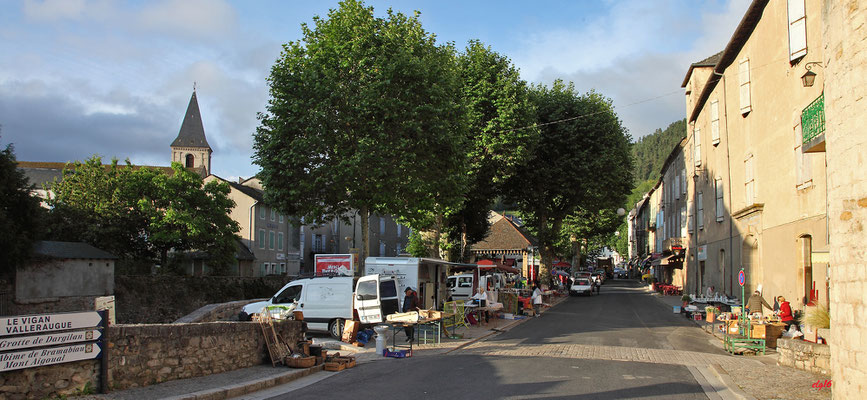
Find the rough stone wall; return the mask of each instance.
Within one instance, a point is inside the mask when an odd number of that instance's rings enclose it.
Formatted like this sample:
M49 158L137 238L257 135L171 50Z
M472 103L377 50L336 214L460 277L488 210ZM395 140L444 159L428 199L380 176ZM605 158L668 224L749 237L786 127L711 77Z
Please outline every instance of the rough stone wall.
M266 277L254 278L248 277L180 276L168 275L116 275L115 280L115 291L118 322L122 324L153 323L171 323L206 305L247 299L270 298L291 279L287 277Z
M167 381L213 374L270 362L262 331L257 322L216 322L214 323L134 325L115 325L110 327L109 362L109 383L111 391L150 385ZM9 371L0 374L0 400L41 399L67 395L93 393L99 391L99 372L100 360L75 362L21 370ZM299 321L283 321L276 325L277 333L293 347L306 336L304 323Z
M112 345L110 349L109 370L111 390L144 386L167 381L220 373L270 362L262 331L258 323L250 322L216 322L212 323L157 325L119 325L112 329ZM291 346L303 339L302 322L286 321L278 324L278 332Z
M830 374L830 348L828 345L812 343L797 339L789 339L781 338L777 340L777 350L779 354L778 365L792 367L802 370L828 375Z
M867 175L864 171L865 151L867 147L867 134L863 131L867 125L867 31L867 5L863 1L849 0L845 1L825 0L823 14L824 68L819 70L826 74L825 86L826 152L829 189L831 296L831 327L834 339L831 344L831 363L834 398L844 399L867 398L867 318L867 262L867 233L864 228L867 223Z
M99 361L79 361L70 363L21 370L9 371L0 374L0 400L39 399L68 395L93 393L99 390Z

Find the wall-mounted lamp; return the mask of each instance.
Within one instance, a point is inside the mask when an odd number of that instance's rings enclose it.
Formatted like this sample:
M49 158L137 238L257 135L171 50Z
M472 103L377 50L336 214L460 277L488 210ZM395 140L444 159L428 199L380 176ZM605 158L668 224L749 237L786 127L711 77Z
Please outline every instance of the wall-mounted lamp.
M805 74L801 76L802 82L803 87L812 87L814 83L817 74L811 70L812 66L816 66L823 67L822 62L808 62L804 65L806 70Z

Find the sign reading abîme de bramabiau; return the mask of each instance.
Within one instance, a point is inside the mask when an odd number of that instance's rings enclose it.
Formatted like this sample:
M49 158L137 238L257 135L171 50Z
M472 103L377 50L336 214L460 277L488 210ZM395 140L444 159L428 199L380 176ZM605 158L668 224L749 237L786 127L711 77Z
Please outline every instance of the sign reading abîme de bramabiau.
M0 371L14 370L68 362L98 358L101 352L100 344L92 342L99 339L102 333L96 329L69 331L77 329L97 327L102 324L102 316L96 312L70 313L6 317L0 319ZM55 347L35 348L54 345ZM58 331L67 331L69 332L51 333ZM22 349L28 350L10 352Z

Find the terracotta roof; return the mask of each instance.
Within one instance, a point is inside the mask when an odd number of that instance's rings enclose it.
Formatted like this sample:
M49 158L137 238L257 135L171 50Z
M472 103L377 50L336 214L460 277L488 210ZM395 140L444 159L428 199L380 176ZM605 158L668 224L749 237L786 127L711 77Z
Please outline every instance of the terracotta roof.
M192 95L186 111L184 119L177 138L172 142L171 147L202 147L211 149L206 139L195 91Z
M537 246L539 242L523 228L518 226L507 217L500 219L492 225L486 238L472 246L472 251L481 250L525 250L530 246Z

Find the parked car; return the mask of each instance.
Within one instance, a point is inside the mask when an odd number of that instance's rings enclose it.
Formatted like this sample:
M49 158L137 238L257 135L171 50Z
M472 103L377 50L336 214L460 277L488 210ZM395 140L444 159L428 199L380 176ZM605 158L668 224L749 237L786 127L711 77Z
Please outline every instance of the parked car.
M570 295L585 294L592 295L594 290L594 285L589 279L585 278L575 278L572 285L569 289Z
M620 279L626 279L627 277L627 271L624 269L619 267L614 269L614 277Z

